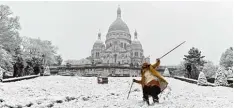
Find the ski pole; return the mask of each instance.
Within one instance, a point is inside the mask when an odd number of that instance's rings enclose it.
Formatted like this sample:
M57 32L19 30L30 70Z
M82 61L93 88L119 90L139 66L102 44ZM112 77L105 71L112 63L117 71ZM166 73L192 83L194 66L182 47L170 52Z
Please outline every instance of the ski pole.
M130 94L133 83L134 82L132 82L129 92L127 98L128 100L129 94Z
M165 54L161 57L158 59L161 59L168 54L177 48L181 45L185 43L187 41L185 41L183 42L171 50L167 53Z

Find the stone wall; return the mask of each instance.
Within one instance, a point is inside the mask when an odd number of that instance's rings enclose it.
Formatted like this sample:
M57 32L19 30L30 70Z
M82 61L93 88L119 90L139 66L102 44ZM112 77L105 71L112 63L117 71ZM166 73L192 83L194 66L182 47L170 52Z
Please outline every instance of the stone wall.
M54 67L50 67L51 74L68 75L86 76L88 77L97 76L104 76L121 77L137 77L141 76L140 71L141 68L139 67L120 66L104 66L100 65L96 66L87 65L79 66L78 65L76 66L74 65L70 67L69 68L65 66ZM157 70L161 73L163 73L165 68L166 67L162 67L158 69Z
M134 68L136 69L132 68L124 68L108 67L90 67L88 68L81 68L65 69L60 69L58 70L58 74L66 72L68 74L73 74L79 76L85 76L89 77L94 76L109 76L118 77L116 76L123 77L135 77L140 76L140 69Z

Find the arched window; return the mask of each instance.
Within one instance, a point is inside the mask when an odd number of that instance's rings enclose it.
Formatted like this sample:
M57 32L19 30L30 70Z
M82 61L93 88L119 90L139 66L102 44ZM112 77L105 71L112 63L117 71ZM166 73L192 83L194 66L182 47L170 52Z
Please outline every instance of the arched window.
M121 43L121 48L123 48L123 43Z
M97 52L97 57L99 57L99 52Z
M126 43L124 43L124 48L126 48Z
M135 52L135 56L138 56L138 52Z

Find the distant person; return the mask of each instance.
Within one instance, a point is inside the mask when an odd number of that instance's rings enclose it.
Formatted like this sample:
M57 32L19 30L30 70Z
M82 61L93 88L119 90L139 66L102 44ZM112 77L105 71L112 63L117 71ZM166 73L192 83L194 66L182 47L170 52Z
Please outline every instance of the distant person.
M157 96L161 93L162 89L166 89L164 88L159 88L163 85L159 85L163 83L162 82L167 85L168 83L160 74L159 72L154 69L158 67L160 63L160 59L157 59L157 62L155 64L151 65L152 64L145 63L142 65L141 74L141 80L139 80L133 79L133 83L134 82L141 84L143 89L143 100L147 102L148 106L149 104L149 96L152 96L153 100L154 103L159 102L159 97Z
M34 70L34 74L37 75L41 73L41 66L38 64L36 64L33 68Z

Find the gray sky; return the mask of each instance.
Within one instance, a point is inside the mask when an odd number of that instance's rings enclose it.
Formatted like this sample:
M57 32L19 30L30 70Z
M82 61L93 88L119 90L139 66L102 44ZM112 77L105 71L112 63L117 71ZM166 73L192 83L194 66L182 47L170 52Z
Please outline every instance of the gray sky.
M198 1L194 2L178 1L168 2L170 1L132 2L79 2L81 1L65 2L29 2L31 1L23 2L0 2L0 4L9 5L14 14L20 17L21 28L20 35L35 38L39 37L44 40L49 40L60 49L58 51L64 59L80 59L91 55L91 50L94 43L97 39L98 30L100 29L103 41L105 40L105 36L111 23L115 20L117 15L116 12L119 3L122 11L122 19L125 21L129 28L133 39L134 30L136 29L138 33L138 37L143 47L145 56L151 56L151 62L154 62L156 58L161 56L183 41L186 41L186 43L162 59L162 65L174 65L178 64L182 61L185 54L187 54L190 48L195 47L202 51L202 55L206 56L205 59L213 61L215 65L218 64L222 53L229 47L233 46L232 23L232 2L204 2Z

